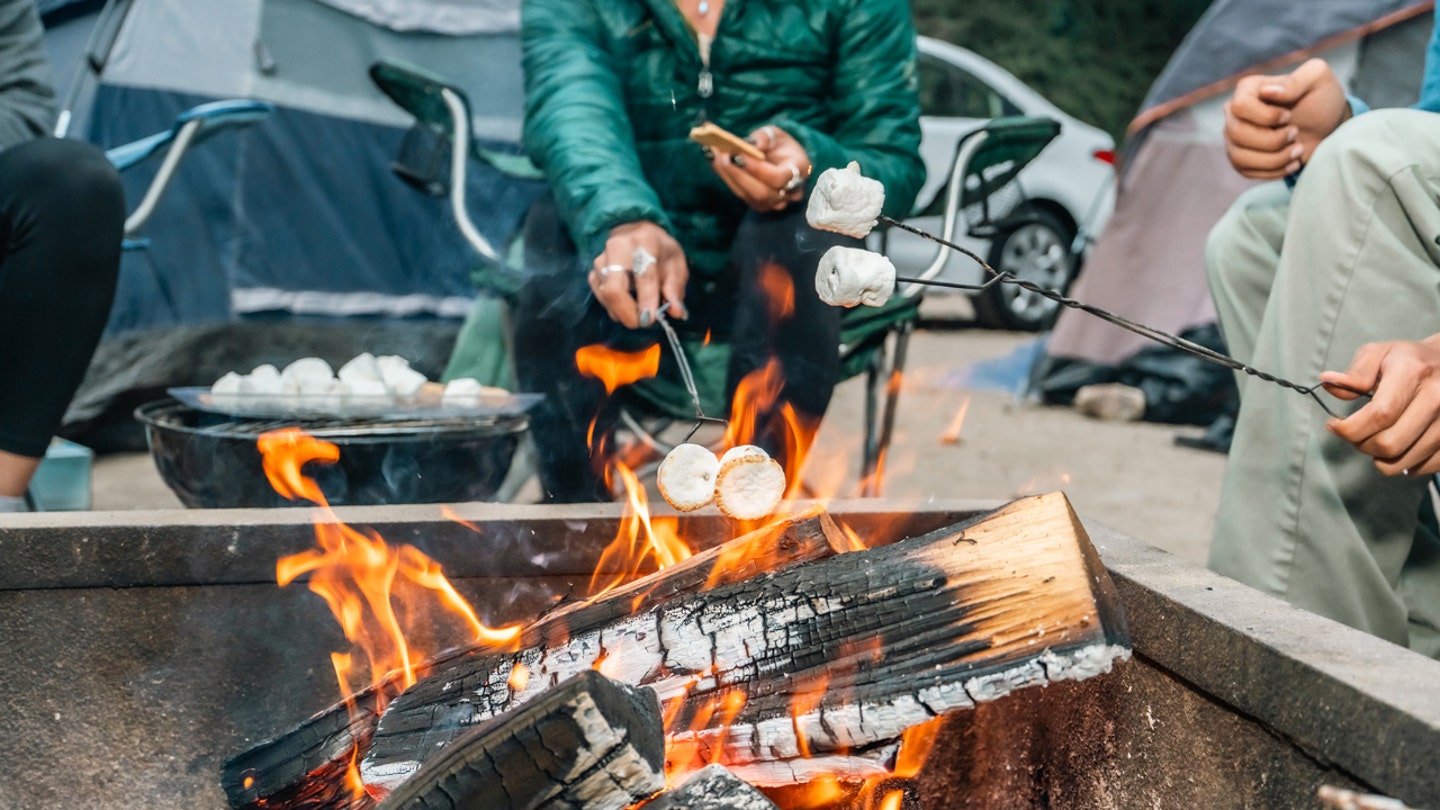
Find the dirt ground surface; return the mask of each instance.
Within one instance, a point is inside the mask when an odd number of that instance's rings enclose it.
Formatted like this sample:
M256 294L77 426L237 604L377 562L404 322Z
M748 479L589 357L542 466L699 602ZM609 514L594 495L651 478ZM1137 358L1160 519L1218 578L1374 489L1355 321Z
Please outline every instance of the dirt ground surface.
M916 332L911 342L892 449L887 460L882 496L903 500L939 498L1002 500L1054 490L1064 490L1080 514L1194 562L1203 563L1208 549L1225 461L1223 455L1174 445L1177 434L1199 435L1200 429L1141 423L1110 423L1093 420L1068 409L1022 404L1013 394L992 390L962 390L941 385L947 375L969 364L1008 355L1032 339L1033 335L974 328L965 298L932 296L924 304L925 327ZM838 388L805 476L813 489L845 496L857 494L863 415L863 383L856 377ZM180 508L180 503L162 481L146 453L100 456L94 465L92 507L97 510ZM957 443L943 440L963 406L965 412ZM519 500L534 500L536 489L522 490Z

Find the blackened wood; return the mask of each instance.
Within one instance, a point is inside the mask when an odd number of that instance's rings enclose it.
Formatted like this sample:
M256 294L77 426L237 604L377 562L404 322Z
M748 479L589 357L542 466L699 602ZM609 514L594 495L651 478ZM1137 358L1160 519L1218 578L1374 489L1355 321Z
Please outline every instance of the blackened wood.
M714 764L697 771L678 788L663 794L644 806L644 810L779 810L771 800L748 783L738 778L722 765Z
M622 810L664 788L664 740L659 703L652 689L624 686L589 670L561 684L532 701L461 735L381 803L380 810L540 810Z
M679 564L611 590L594 599L562 605L534 622L522 635L521 647L564 642L570 634L583 632L679 594L750 577L764 571L835 555L845 543L833 521L818 507L813 507L701 553ZM389 700L400 692L398 681L392 680L356 693L353 710L339 702L284 734L261 743L225 762L220 781L232 808L315 810L346 806L329 800L324 784L335 771L343 774L352 750L366 751L379 718L380 695ZM474 645L442 654L419 670L420 678L451 662L485 654L485 649Z
M815 771L817 756L847 767L883 759L906 729L942 714L1001 697L1014 689L1106 672L1114 659L1128 657L1128 631L1115 592L1078 519L1062 493L1019 500L979 519L882 548L838 556L698 593L686 594L555 643L530 646L516 653L475 656L446 666L399 697L384 714L360 769L366 783L386 787L403 782L418 765L468 726L542 693L547 686L592 666L625 682L652 685L663 702L681 700L671 739L697 763L720 761L755 785L801 782ZM743 693L744 703L722 729L720 709L733 691Z

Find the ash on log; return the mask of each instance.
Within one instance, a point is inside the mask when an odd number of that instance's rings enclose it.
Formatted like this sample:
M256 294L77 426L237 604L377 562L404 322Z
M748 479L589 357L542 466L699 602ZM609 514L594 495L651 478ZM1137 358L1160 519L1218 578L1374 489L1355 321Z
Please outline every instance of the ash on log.
M643 810L780 810L773 802L748 783L738 778L722 765L713 764L696 771L681 787L665 793L644 805Z
M937 716L1000 697L1018 688L1098 675L1129 655L1128 631L1112 583L1063 493L1023 499L969 522L869 551L843 554L695 593L685 593L551 643L531 645L515 653L474 655L445 666L401 695L383 715L360 769L365 783L383 789L395 787L466 728L528 700L579 671L595 668L625 683L650 685L676 716L669 742L696 763L723 762L752 785L801 783L825 773L862 777L885 774L904 730ZM718 711L737 692L744 704L733 711Z
M847 545L832 519L816 506L693 556L681 563L609 591L594 599L559 606L528 627L519 641L522 647L544 644L562 644L572 634L584 632L678 595L749 578L765 571L833 556ZM353 708L342 701L315 715L287 733L261 743L225 762L220 783L233 808L312 810L348 807L350 791L336 787L348 768L352 751L367 751L380 716L375 707L379 691L400 692L394 681L357 693ZM485 654L481 647L467 647L441 655L421 669L421 677L451 662Z
M514 810L622 810L664 788L664 736L659 704L652 689L623 686L589 670L580 674L512 712L500 715L459 737L380 804L380 810L454 810L458 808L504 808Z

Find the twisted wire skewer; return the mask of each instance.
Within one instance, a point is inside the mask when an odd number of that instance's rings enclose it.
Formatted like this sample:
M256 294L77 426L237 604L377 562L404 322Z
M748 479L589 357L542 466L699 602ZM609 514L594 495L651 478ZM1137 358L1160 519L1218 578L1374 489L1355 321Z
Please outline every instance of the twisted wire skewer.
M1066 307L1082 311L1153 341L1189 353L1202 359L1297 392L1310 397L1331 417L1344 418L1319 397L1326 384L1302 385L1243 363L1227 355L1178 336L1069 297L1055 290L1018 277L1007 271L997 271L978 255L957 244L890 217L880 216L879 221L959 252L979 264L991 278L978 285L897 276L897 283L917 284L971 291L983 291L999 283L1010 284L1039 295ZM1372 393L1337 383L1327 385L1365 397Z
M664 316L665 311L669 308L671 302L667 302L656 310L656 322L661 327L674 354L681 374L682 380L695 408L695 424L687 434L684 441L688 442L705 423L728 425L727 420L709 416L705 414L696 383L685 351L676 331Z

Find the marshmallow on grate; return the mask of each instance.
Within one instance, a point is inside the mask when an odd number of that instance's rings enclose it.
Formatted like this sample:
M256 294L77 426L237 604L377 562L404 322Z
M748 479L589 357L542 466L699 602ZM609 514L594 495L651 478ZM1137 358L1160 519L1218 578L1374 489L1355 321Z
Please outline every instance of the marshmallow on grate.
M864 249L834 246L823 255L817 268L816 289L821 300L831 305L851 307L861 304L879 307L887 302L895 287L896 271L890 260L884 256Z
M812 227L862 238L870 233L882 212L885 196L884 186L880 182L861 175L858 163L852 161L845 169L827 169L818 177L807 206L807 220Z
M687 512L697 510L709 504L715 498L717 474L721 465L714 453L702 445L691 443L683 443L672 449L659 466L656 479L660 492L667 502L677 510Z
M395 355L386 355L375 358L387 388L395 395L404 398L414 397L428 381L424 374L413 369L406 358Z
M336 376L352 386L358 381L366 381L383 382L383 375L375 356L365 351L345 363L338 371Z
M232 409L247 404L253 392L252 386L248 377L234 372L229 372L213 383L210 389L211 403L219 408Z
M246 401L251 404L262 404L272 406L284 406L282 375L276 367L270 364L262 364L251 371L246 377L249 389L249 396Z
M443 405L464 407L477 405L486 389L479 381L473 378L455 378L445 384L441 399Z
M715 501L721 512L732 518L747 520L754 520L772 514L784 495L786 480L783 468L771 458L749 453L736 456L721 467L715 479Z
M392 399L390 392L381 379L369 379L361 377L340 381L348 389L348 401L353 404L362 405L382 403Z

